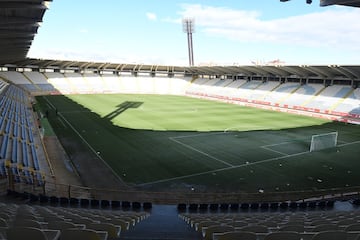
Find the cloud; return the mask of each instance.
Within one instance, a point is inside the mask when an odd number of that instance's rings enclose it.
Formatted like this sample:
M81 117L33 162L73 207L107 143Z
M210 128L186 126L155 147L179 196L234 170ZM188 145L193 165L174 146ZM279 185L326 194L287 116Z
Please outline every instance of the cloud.
M84 29L80 29L79 32L82 33L88 33L89 32L88 29L82 28Z
M156 21L157 19L157 15L156 14L151 12L147 12L146 15L147 18L152 21Z
M196 4L181 4L182 11L178 12L181 18L171 19L166 19L166 21L179 23L182 17L191 17L195 18L195 29L212 36L218 36L237 41L248 42L289 44L294 45L313 47L338 47L346 49L360 49L360 44L358 44L360 37L360 25L356 24L360 16L360 9L352 8L335 8L319 12L312 13L284 18L268 20L261 20L261 12L239 10L222 7L215 7Z

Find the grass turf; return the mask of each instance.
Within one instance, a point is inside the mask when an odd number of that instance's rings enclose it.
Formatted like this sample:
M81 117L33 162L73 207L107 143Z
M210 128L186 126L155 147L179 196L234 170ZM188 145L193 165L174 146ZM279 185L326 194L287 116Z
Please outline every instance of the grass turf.
M186 189L194 186L198 189L207 190L246 191L254 192L261 188L268 191L296 190L351 186L357 184L360 178L356 173L360 168L359 158L360 154L360 130L359 126L350 125L301 116L184 97L176 96L144 95L98 95L45 96L37 98L43 109L50 109L49 121L60 139L85 140L94 152L99 154L125 182L156 190L169 188ZM339 131L339 147L312 153L308 153L311 135L331 132ZM69 154L76 154L77 149L65 148ZM59 115L56 117L54 108L58 109Z

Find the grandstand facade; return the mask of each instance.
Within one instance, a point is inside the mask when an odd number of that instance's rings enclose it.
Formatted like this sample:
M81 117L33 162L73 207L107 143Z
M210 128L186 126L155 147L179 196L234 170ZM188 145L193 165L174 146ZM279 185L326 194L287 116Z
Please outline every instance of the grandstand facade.
M50 182L54 175L47 152L41 138L41 130L39 120L41 113L33 112L32 108L33 96L44 95L91 94L113 94L117 93L130 94L156 94L188 96L198 98L202 98L235 104L303 115L356 124L360 124L360 92L358 87L360 80L360 66L240 66L218 67L180 67L83 62L28 59L2 65L0 75L2 90L1 145L1 175L8 178L10 173L12 183L21 180L30 183L36 182L39 186L46 180ZM151 200L160 201L172 197L164 195L164 199ZM173 199L167 199L171 202L178 201ZM134 198L140 194L134 193Z
M349 121L356 124L360 116L359 101L359 91L360 67L356 66L240 66L218 67L180 67L124 64L96 63L28 59L24 61L16 62L12 64L5 64L0 76L3 80L17 84L27 91L34 95L51 94L63 94L116 93L167 94L194 96L252 106L256 106L276 110L303 113L311 116L324 117L333 120Z

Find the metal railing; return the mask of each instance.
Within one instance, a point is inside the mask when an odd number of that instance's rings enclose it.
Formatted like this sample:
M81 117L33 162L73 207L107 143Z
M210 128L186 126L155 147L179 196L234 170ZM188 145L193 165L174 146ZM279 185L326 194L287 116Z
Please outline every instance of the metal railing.
M265 202L269 203L274 202L280 202L305 201L325 199L346 199L360 196L360 186L353 187L312 190L306 190L279 192L266 192L262 193L256 192L214 192L178 191L145 191L132 189L130 190L119 190L98 188L94 188L56 183L56 181L48 181L38 184L35 180L34 184L26 184L25 181L14 181L25 177L23 176L18 176L15 178L10 170L7 180L8 189L19 192L27 192L35 194L39 194L49 196L72 198L82 198L102 200L114 200L134 202L150 202L156 204L173 204L184 203L188 204L195 203L251 203L256 202L258 203Z

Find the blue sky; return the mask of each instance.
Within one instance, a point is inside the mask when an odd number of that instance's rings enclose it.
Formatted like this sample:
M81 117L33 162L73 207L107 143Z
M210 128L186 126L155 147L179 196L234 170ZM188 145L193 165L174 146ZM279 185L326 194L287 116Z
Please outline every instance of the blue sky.
M336 6L320 7L318 0L314 0L312 5L305 4L305 0L294 0L283 3L278 0L201 0L194 1L178 0L141 0L133 1L111 0L56 0L51 3L49 10L45 13L44 20L32 44L28 57L57 59L62 60L78 60L106 62L172 65L188 65L186 34L182 30L181 20L186 16L195 19L195 32L193 36L195 65L250 65L254 63L265 64L276 59L288 65L309 64L315 65L324 64L360 64L360 9Z

